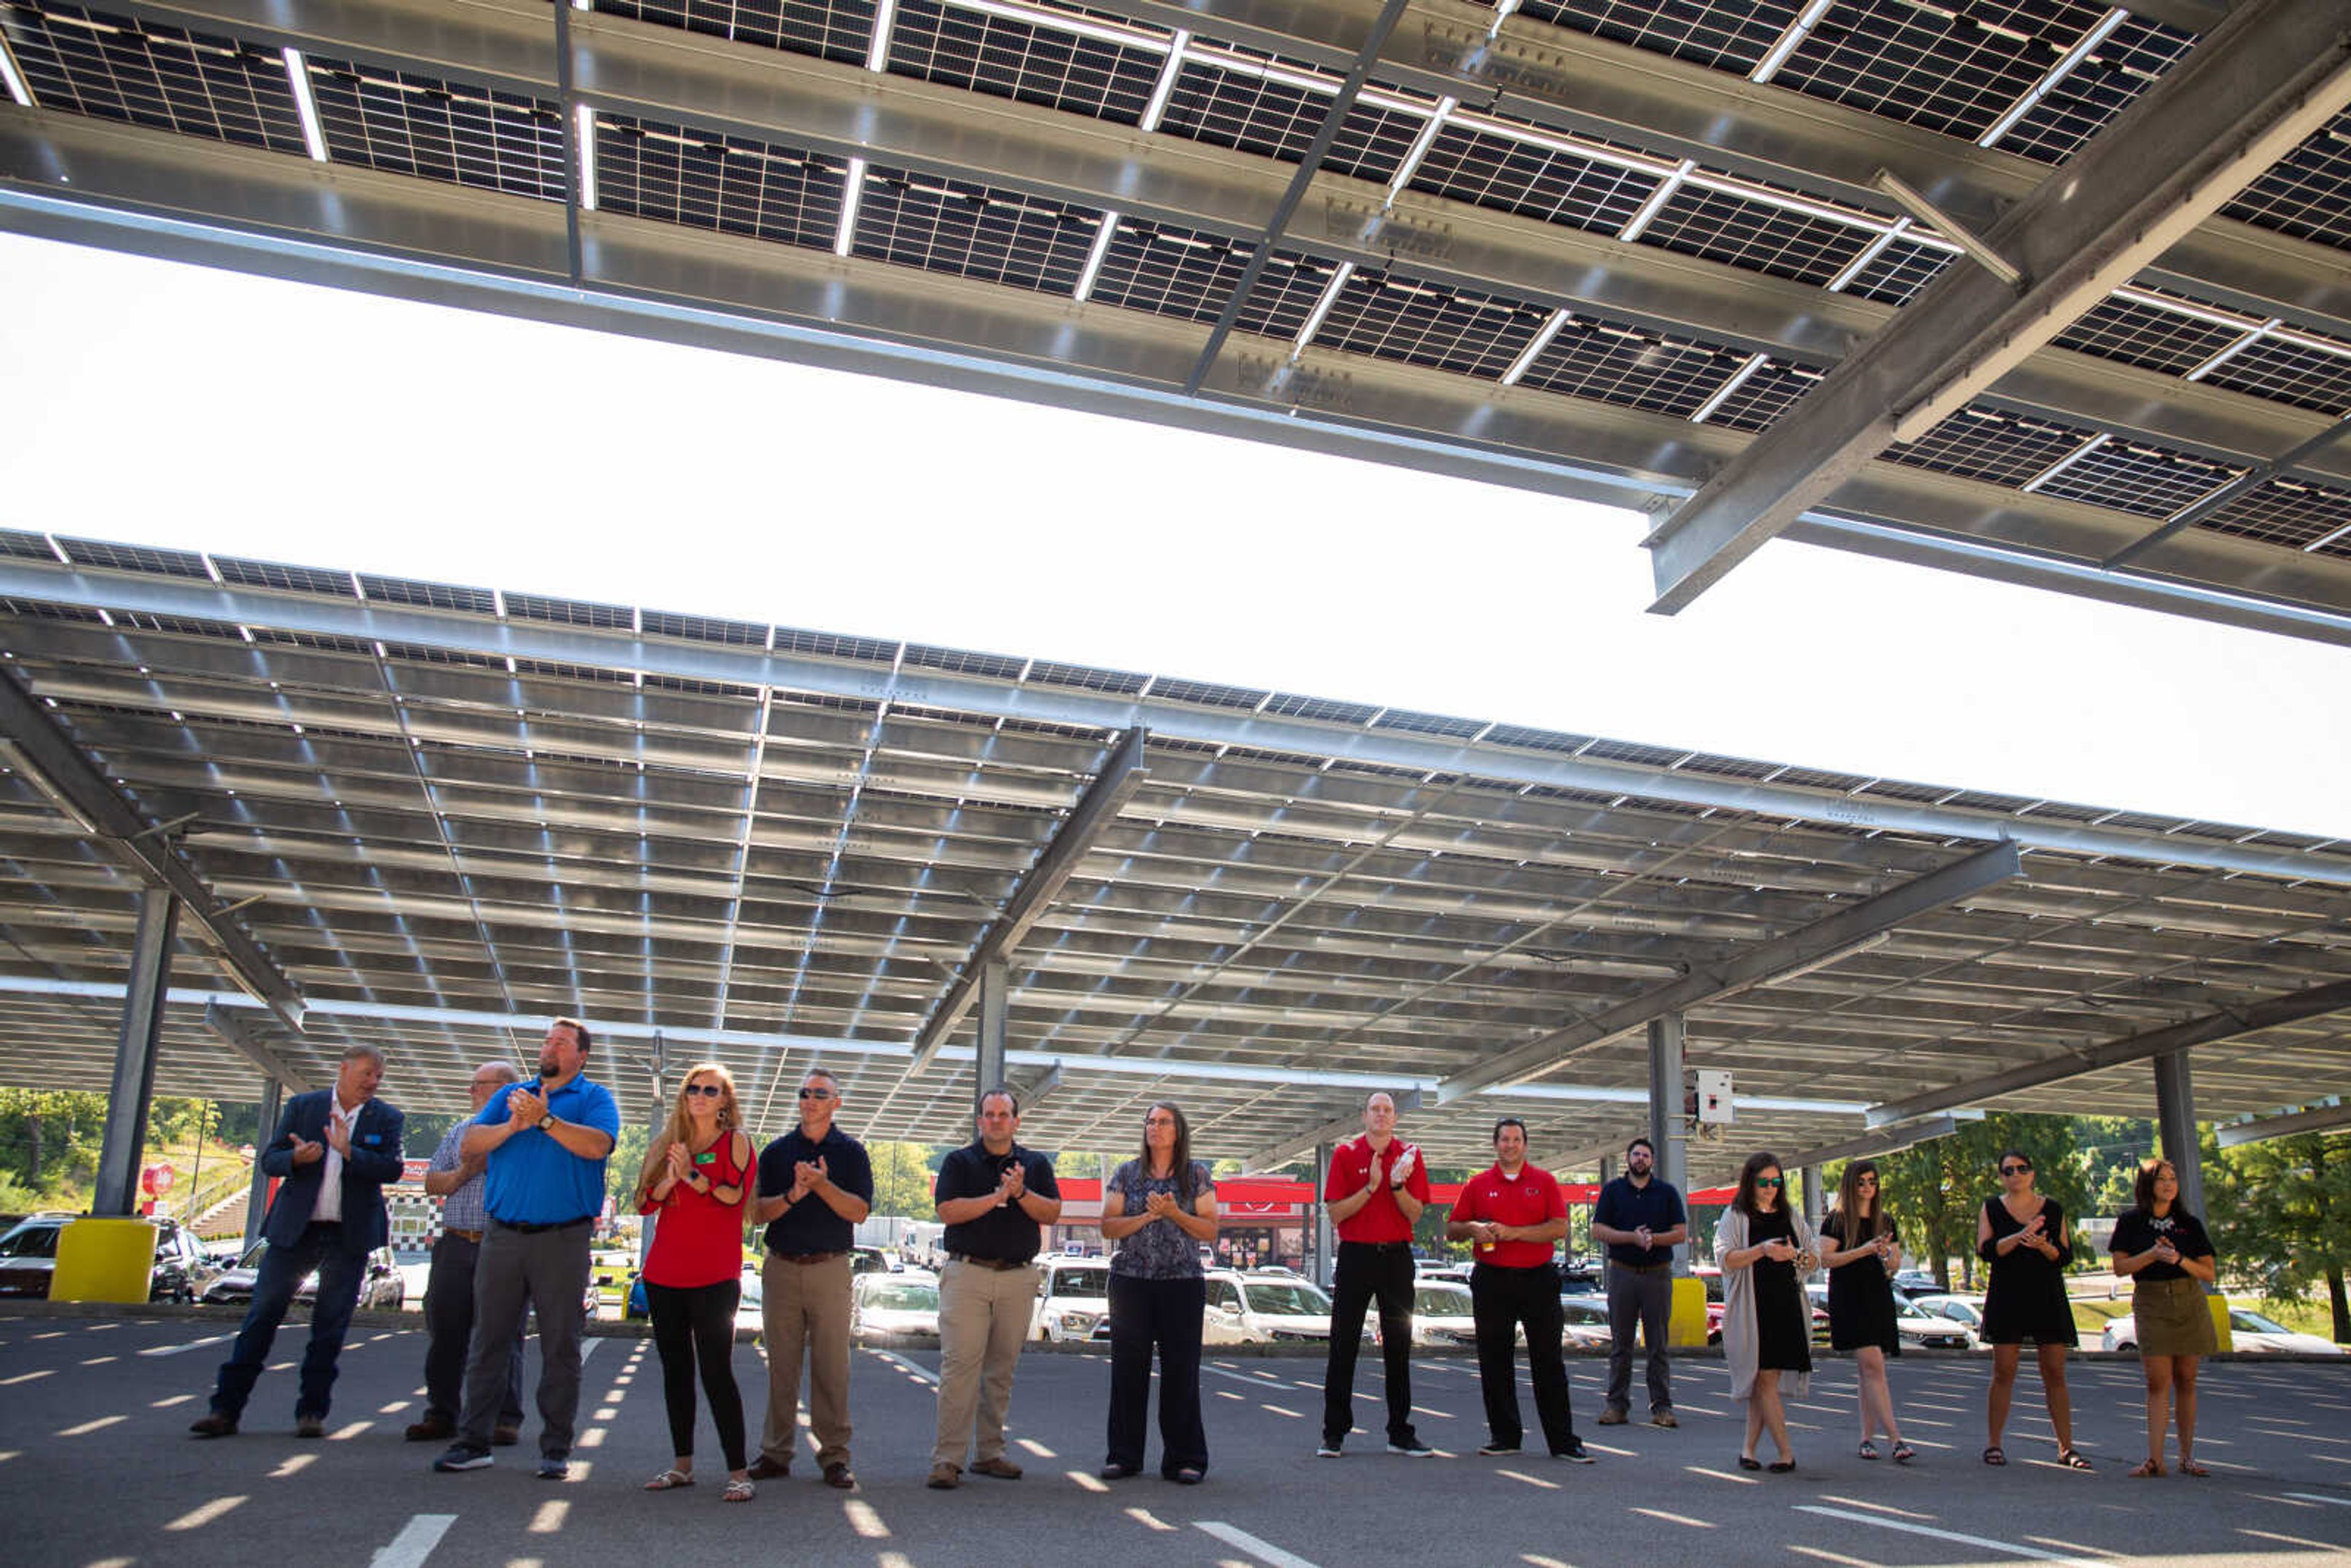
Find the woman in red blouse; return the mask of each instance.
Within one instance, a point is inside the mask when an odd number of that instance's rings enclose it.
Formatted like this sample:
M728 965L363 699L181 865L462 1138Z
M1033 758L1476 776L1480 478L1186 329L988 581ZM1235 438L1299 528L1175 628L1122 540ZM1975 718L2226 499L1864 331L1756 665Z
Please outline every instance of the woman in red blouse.
M639 1184L639 1213L658 1218L642 1277L664 1373L664 1396L675 1457L674 1465L645 1484L653 1491L694 1485L695 1376L697 1364L731 1476L723 1500L749 1501L756 1490L746 1470L745 1420L741 1397L731 1366L736 1312L740 1299L745 1196L753 1158L750 1140L740 1128L735 1085L725 1067L706 1061L688 1071L668 1124L651 1143Z

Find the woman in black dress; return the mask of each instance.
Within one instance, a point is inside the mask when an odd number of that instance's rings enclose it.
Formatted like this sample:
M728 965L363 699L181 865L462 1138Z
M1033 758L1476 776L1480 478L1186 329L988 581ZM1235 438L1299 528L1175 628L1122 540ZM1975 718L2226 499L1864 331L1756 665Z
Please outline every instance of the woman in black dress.
M2022 1151L2009 1150L1997 1163L2003 1192L1986 1201L1979 1221L1978 1253L1988 1263L1990 1275L1980 1335L1994 1347L1993 1376L1989 1396L1987 1465L2007 1463L2001 1446L2024 1340L2032 1340L2061 1463L2083 1471L2094 1468L2073 1446L2065 1354L2078 1340L2062 1271L2072 1249L2061 1206L2034 1191L2033 1164Z
M1917 1451L1901 1437L1894 1412L1885 1365L1886 1356L1900 1354L1891 1278L1901 1263L1896 1233L1881 1200L1879 1170L1873 1161L1858 1160L1847 1165L1840 1184L1837 1206L1823 1223L1820 1260L1829 1270L1828 1309L1833 1349L1854 1354L1857 1371L1861 1435L1859 1458L1873 1461L1880 1457L1873 1437L1881 1428L1891 1442L1891 1458L1897 1463L1910 1463Z
M2118 1218L2110 1245L2115 1273L2134 1278L2133 1319L2146 1382L2148 1438L2148 1458L2128 1473L2137 1478L2164 1475L2162 1454L2169 1406L2176 1392L2179 1471L2185 1476L2203 1478L2210 1472L2193 1458L2199 1357L2217 1349L2217 1333L2204 1289L2217 1275L2214 1249L2200 1218L2179 1205L2179 1178L2171 1162L2154 1157L2141 1164L2135 1184L2135 1207Z
M1743 1470L1762 1469L1755 1452L1759 1437L1768 1429L1781 1457L1768 1467L1775 1474L1795 1470L1782 1397L1782 1374L1795 1374L1794 1392L1800 1399L1807 1392L1810 1369L1810 1312L1802 1281L1815 1265L1813 1235L1803 1218L1787 1204L1783 1176L1775 1155L1759 1151L1745 1162L1734 1198L1717 1227L1717 1255L1724 1281L1723 1349L1735 1398L1747 1404L1745 1439L1738 1461Z

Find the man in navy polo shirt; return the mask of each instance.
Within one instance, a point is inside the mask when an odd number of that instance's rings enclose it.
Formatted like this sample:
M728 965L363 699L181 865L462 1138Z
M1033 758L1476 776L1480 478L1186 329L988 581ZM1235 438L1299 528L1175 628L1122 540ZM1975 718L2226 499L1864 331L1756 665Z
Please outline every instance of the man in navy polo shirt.
M1523 1324L1537 1413L1552 1457L1588 1464L1591 1458L1573 1429L1562 1350L1563 1322L1552 1249L1568 1230L1565 1198L1552 1173L1527 1164L1527 1133L1522 1120L1506 1116L1496 1123L1492 1139L1498 1163L1464 1184L1447 1220L1447 1239L1473 1242L1472 1295L1479 1375L1490 1435L1480 1455L1517 1455L1524 1439L1513 1372L1514 1340Z
M1592 1229L1594 1240L1608 1245L1607 1295L1612 1339L1609 1378L1600 1424L1624 1424L1627 1419L1633 1342L1636 1326L1647 1344L1646 1379L1653 1425L1668 1427L1678 1426L1671 1403L1667 1323L1671 1303L1673 1248L1687 1239L1687 1216L1681 1193L1654 1175L1655 1147L1646 1137L1635 1137L1625 1149L1626 1174L1607 1183L1597 1198Z
M463 1158L486 1158L484 1200L488 1220L475 1276L475 1308L458 1437L433 1465L442 1471L486 1469L507 1378L508 1345L527 1306L537 1306L542 1365L537 1400L541 1418L539 1478L557 1481L567 1478L579 1399L585 1293L590 1277L590 1241L605 1201L605 1165L619 1131L618 1107L609 1091L581 1076L591 1042L588 1029L577 1019L559 1017L549 1027L541 1051L538 1083L517 1086L490 1100L467 1128L460 1145Z

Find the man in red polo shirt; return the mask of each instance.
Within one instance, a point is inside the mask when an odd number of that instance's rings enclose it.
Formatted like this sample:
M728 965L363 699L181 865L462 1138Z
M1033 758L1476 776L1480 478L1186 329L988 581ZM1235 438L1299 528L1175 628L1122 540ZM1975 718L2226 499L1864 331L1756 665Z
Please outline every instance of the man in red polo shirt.
M1464 1184L1447 1218L1447 1239L1473 1242L1472 1297L1479 1373L1490 1438L1478 1452L1490 1456L1520 1453L1524 1432L1513 1379L1513 1346L1518 1327L1523 1322L1537 1412L1551 1457L1580 1463L1593 1462L1573 1429L1562 1350L1562 1316L1553 1249L1567 1231L1566 1206L1559 1184L1548 1171L1528 1165L1525 1124L1514 1116L1499 1119L1492 1134L1498 1163Z
M1324 1183L1323 1202L1339 1235L1320 1457L1338 1458L1352 1426L1353 1382L1366 1308L1376 1296L1381 1318L1390 1452L1413 1457L1429 1457L1435 1451L1417 1438L1411 1419L1409 1362L1415 1270L1411 1251L1413 1228L1431 1197L1427 1174L1417 1148L1395 1137L1395 1108L1392 1096L1379 1092L1369 1096L1364 1114L1365 1136L1340 1145L1333 1152Z

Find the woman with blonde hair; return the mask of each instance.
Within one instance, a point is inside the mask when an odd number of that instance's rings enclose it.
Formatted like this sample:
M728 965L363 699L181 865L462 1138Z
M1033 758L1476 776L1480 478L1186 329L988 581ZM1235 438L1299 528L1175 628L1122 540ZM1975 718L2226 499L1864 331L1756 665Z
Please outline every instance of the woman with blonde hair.
M2134 1186L2135 1207L2118 1218L2110 1244L2114 1273L2134 1278L2133 1317L2147 1388L2148 1458L2128 1473L2137 1478L2163 1476L2163 1447L2169 1409L2176 1400L2179 1472L2198 1479L2210 1472L2193 1458L2199 1357L2217 1350L2217 1334L2203 1287L2217 1277L2215 1251L2200 1218L2179 1205L2179 1176L2171 1162L2158 1157L2141 1164Z
M1734 1399L1747 1404L1745 1436L1738 1464L1743 1470L1764 1469L1755 1453L1759 1438L1768 1429L1781 1457L1767 1468L1776 1474L1796 1469L1782 1403L1782 1375L1792 1372L1796 1397L1807 1395L1811 1370L1809 1307L1802 1282L1815 1266L1814 1237L1803 1216L1787 1201L1784 1177L1776 1155L1758 1151L1742 1166L1735 1197L1719 1222L1715 1247L1726 1292L1721 1338Z
M747 1473L745 1420L741 1396L732 1370L735 1313L739 1303L746 1193L754 1166L750 1140L742 1130L733 1080L723 1065L703 1061L686 1072L669 1122L649 1146L638 1187L639 1213L657 1218L643 1278L663 1373L674 1464L645 1484L648 1490L673 1490L694 1485L695 1382L697 1364L731 1477L723 1500L749 1501L756 1489Z
M1861 1436L1857 1454L1866 1461L1879 1458L1874 1438L1881 1429L1890 1442L1892 1460L1905 1465L1916 1458L1916 1450L1902 1438L1896 1418L1886 1368L1886 1357L1900 1354L1891 1281L1901 1263L1898 1239L1891 1218L1886 1213L1878 1166L1866 1159L1849 1162L1840 1180L1837 1205L1822 1224L1820 1261L1829 1270L1828 1309L1832 1349L1853 1354L1856 1364Z

